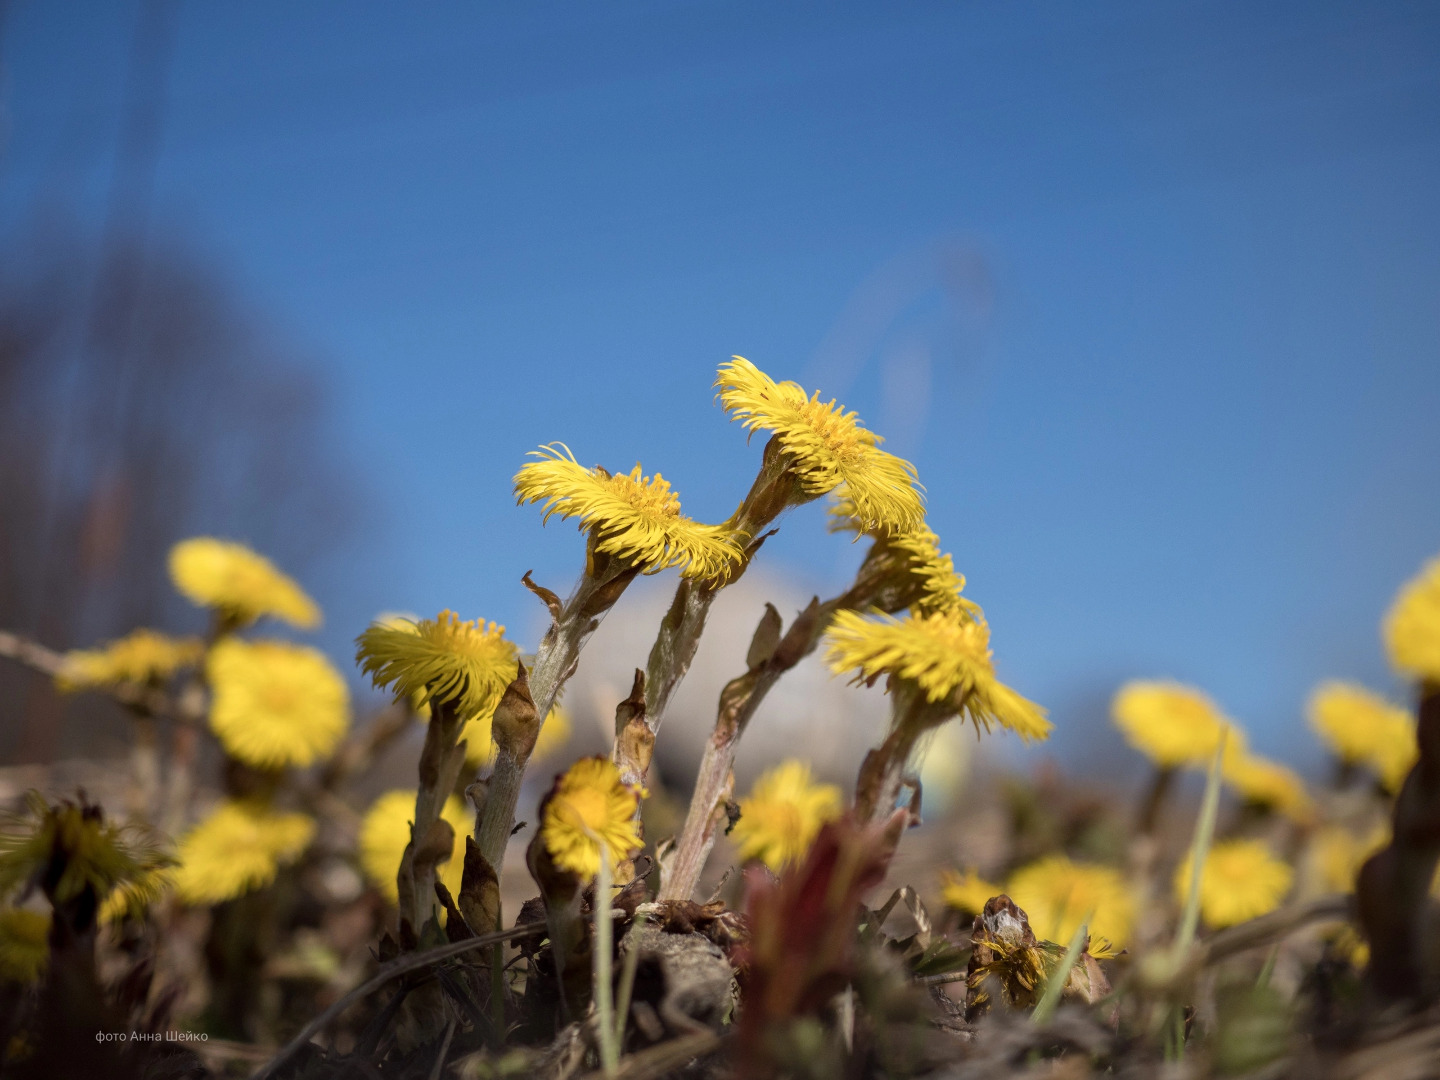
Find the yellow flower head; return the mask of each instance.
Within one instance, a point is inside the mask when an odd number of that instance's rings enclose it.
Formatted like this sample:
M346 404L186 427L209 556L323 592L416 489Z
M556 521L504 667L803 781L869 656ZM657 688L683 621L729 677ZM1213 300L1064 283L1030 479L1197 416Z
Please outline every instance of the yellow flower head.
M1184 766L1207 767L1214 756L1222 734L1232 727L1207 696L1195 689L1173 682L1133 681L1122 687L1112 703L1112 718L1130 745L1163 769Z
M1292 868L1274 856L1262 840L1236 839L1213 844L1202 871L1200 889L1200 912L1206 924L1217 929L1243 922L1275 910L1289 892L1294 876ZM1187 901L1191 884L1193 857L1191 852L1176 871L1174 882L1175 895L1182 905Z
M988 900L1005 893L1005 889L999 885L981 878L971 869L962 873L948 870L942 874L942 896L946 905L965 916L972 916L982 913Z
M466 742L466 765L473 769L493 763L496 753L491 727L493 716L493 712L468 721L462 729L459 738ZM558 705L552 708L541 728L529 760L534 763L552 755L567 743L572 733L572 726L567 712Z
M103 924L111 924L127 918L143 919L148 908L173 886L174 876L171 860L166 859L163 864L149 867L135 877L118 885L102 902L97 919Z
M1367 837L1361 837L1341 826L1331 825L1317 830L1312 837L1309 852L1311 871L1318 885L1326 892L1341 893L1353 892L1358 872L1366 860L1390 841L1390 830L1384 826L1374 829Z
M1128 939L1136 918L1135 896L1121 873L1107 866L1074 862L1064 855L1057 854L1044 857L1016 871L1011 877L1007 891L1014 902L1027 913L1032 929L1040 938L1066 945L1081 925L1088 922L1093 954L1098 955L1108 947L1121 949Z
M889 674L917 685L932 704L949 701L978 727L988 731L992 722L1015 732L1026 740L1047 738L1051 727L1042 710L996 679L989 644L989 626L959 613L924 615L911 613L899 618L879 613L870 618L853 611L838 611L826 633L828 663L834 673L857 670L862 681Z
M1323 742L1344 763L1366 765L1378 775L1388 790L1397 791L1411 767L1418 758L1415 724L1408 711L1359 685L1340 682L1328 682L1318 687L1310 702L1310 723Z
M509 684L518 674L518 648L504 637L504 627L480 620L465 622L448 609L435 618L401 625L373 624L357 638L357 660L377 686L392 686L398 697L410 697L423 702L456 702L459 716L468 719L492 713Z
M411 826L414 818L416 795L414 790L392 790L380 796L366 813L359 833L359 858L366 877L394 904L398 901L397 876L404 852L411 839ZM473 818L460 798L452 795L447 800L440 816L453 827L455 840L451 856L443 864L439 876L454 897L459 895L463 872L465 841L473 826Z
M614 867L633 850L641 846L635 815L640 796L637 790L623 783L618 769L609 759L597 756L580 759L559 779L543 806L541 832L546 847L556 866L585 878L593 877L600 870L602 842L608 852L610 864Z
M1440 683L1440 558L1430 560L1418 575L1404 586L1396 598L1384 620L1383 635L1392 665L1399 671L1416 678Z
M209 724L228 754L241 761L261 768L304 767L330 755L349 726L348 690L343 679L321 652L312 648L274 641L250 642L228 637L211 650L206 667L213 695Z
M280 866L295 861L309 844L316 830L315 822L305 814L277 812L262 804L227 800L187 833L181 841L174 885L177 896L191 905L210 905L230 900L272 883Z
M793 759L784 762L762 775L756 782L749 797L740 801L740 816L731 833L743 860L758 859L776 873L792 861L801 859L824 824L840 816L842 809L841 793L837 786L813 783L809 764Z
M7 816L0 830L0 897L42 879L54 902L65 903L88 890L101 900L113 889L146 873L151 868L170 864L153 835L139 825L118 826L105 819L99 806L62 800L52 805L34 791L26 795L24 811Z
M49 954L48 936L51 922L50 913L14 908L2 908L0 912L0 982L7 981L24 984L38 983L48 964Z
M880 437L862 426L857 415L834 402L821 403L818 391L811 397L796 382L777 383L746 359L737 356L719 368L716 384L724 408L750 432L763 429L773 433L790 459L791 467L803 491L812 497L825 494L844 484L855 518L865 530L880 528L900 531L918 528L923 522L923 501L918 489L914 465L879 448Z
M1235 752L1230 752L1233 735L1227 742L1227 750L1222 767L1223 778L1240 797L1248 802L1270 808L1294 820L1304 822L1313 818L1314 807L1300 777L1287 767L1244 750L1236 740Z
M181 668L197 664L203 655L203 646L197 639L176 639L152 630L142 628L95 650L75 650L65 653L63 669L56 678L57 686L63 691L124 685L160 684L168 680Z
M213 608L242 624L247 624L261 617L272 616L302 629L312 629L322 622L319 608L297 583L274 567L270 561L241 544L208 537L199 537L180 542L170 551L169 566L172 580L179 591L197 605Z
M538 460L524 464L513 480L518 504L542 502L545 522L555 513L564 518L579 518L579 527L592 535L596 549L652 574L670 567L679 567L683 576L704 580L724 577L742 561L742 547L736 535L726 527L698 523L682 514L679 497L660 474L645 477L638 462L629 474L612 474L602 468L589 469L578 463L565 445L556 442L532 453Z
M868 533L889 547L902 553L908 565L908 572L922 591L913 606L920 614L959 613L979 621L984 619L979 606L962 595L966 582L964 575L956 571L952 556L941 551L938 535L923 522L908 530L866 530L859 521L853 499L841 488L831 509L830 531Z

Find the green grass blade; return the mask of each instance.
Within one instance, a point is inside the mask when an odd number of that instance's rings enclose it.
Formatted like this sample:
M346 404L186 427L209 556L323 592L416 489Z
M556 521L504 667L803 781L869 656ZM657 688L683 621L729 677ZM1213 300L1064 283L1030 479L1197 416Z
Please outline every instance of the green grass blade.
M1195 939L1199 917L1201 884L1204 866L1212 844L1218 811L1223 759L1228 733L1223 731L1210 770L1191 848L1192 860L1192 871L1187 899L1175 942L1177 959L1187 951Z
M1060 1001L1071 972L1083 950L1088 936L1088 927L1089 917L1079 928L1073 936L1063 957L1047 978L1041 997L1032 1014L1032 1022L1037 1025L1047 1023L1053 1015Z

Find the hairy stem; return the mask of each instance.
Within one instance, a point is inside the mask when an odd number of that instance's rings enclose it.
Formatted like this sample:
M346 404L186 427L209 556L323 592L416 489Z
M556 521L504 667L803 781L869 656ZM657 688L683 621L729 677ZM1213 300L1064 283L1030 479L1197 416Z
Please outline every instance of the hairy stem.
M580 652L605 615L638 573L638 568L626 566L595 551L592 540L587 553L587 570L563 606L554 594L530 585L552 610L552 624L542 640L529 675L529 692L541 725L545 722L563 687L577 667ZM504 855L512 830L525 770L534 745L532 740L528 746L510 747L500 745L477 812L476 840L481 853L499 876L502 872Z
M916 746L924 733L942 722L954 711L931 705L922 692L897 681L892 688L892 722L890 730L882 744L868 753L862 764L857 780L854 811L857 822L863 824L887 821L894 812Z
M405 850L397 876L401 918L417 932L431 909L437 857L441 848L449 855L452 846L444 844L443 829L437 829L445 803L453 790L464 762L465 747L457 741L463 723L454 701L433 701L419 768L419 784L410 841Z

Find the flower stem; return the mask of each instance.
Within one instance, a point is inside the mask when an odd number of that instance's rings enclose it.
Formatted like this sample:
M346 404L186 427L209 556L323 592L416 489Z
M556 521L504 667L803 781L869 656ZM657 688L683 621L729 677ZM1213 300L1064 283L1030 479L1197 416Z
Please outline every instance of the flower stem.
M597 554L592 541L587 559L587 570L563 606L555 599L552 606L552 623L541 642L528 678L529 690L540 724L544 723L563 686L577 668L580 652L603 618L639 571ZM481 853L500 877L504 855L514 824L514 816L533 742L518 755L505 747L499 747L478 815L475 837Z
M613 920L611 912L611 869L607 845L599 843L600 865L596 881L593 909L594 927L594 982L593 995L596 1007L597 1033L603 1070L606 1076L613 1076L618 1068L619 1056L619 1040L615 1029L612 972L613 950Z

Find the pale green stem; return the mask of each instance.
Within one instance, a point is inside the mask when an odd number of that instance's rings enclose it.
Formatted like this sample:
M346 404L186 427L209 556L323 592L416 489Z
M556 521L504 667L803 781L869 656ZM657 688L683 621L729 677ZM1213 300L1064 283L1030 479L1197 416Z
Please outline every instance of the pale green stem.
M1192 862L1191 877L1186 903L1175 941L1176 958L1180 960L1194 941L1199 922L1201 890L1204 866L1213 840L1218 812L1223 759L1227 733L1223 732L1212 763L1191 848Z
M1073 935L1066 952L1057 966L1048 976L1041 996L1032 1014L1032 1023L1042 1026L1050 1020L1059 1004L1073 968L1084 948L1088 935L1088 926L1092 913Z
M610 900L612 874L607 846L600 841L600 866L596 882L593 908L594 926L594 995L597 1017L597 1033L603 1070L607 1076L613 1076L618 1068L619 1058L619 1040L615 1029L612 974L613 924Z

